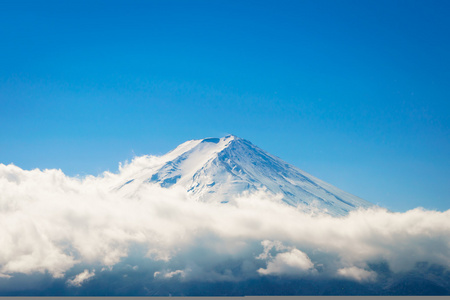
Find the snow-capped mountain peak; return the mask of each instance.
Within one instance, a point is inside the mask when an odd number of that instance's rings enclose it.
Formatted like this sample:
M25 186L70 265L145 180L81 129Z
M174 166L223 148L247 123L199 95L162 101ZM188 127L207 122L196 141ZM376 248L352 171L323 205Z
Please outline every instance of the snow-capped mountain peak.
M117 189L130 192L144 184L157 184L164 188L170 188L175 185L185 188L191 198L198 201L226 203L234 197L246 191L252 192L261 189L274 194L281 194L284 202L290 205L303 207L305 209L313 208L334 215L343 215L359 207L368 207L372 204L322 181L268 153L244 139L232 135L228 135L222 138L210 138L187 141L154 162L120 185Z

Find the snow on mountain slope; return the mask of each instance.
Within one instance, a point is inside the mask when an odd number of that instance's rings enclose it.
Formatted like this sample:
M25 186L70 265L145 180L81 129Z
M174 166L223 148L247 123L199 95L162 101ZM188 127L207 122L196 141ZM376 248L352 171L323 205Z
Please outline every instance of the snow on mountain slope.
M182 186L192 198L198 201L226 203L236 196L246 191L252 192L261 189L274 194L281 194L284 202L290 205L300 207L305 210L316 210L326 212L332 215L345 215L350 211L360 207L365 208L373 205L369 202L341 190L310 175L255 146L248 141L231 135L221 138L211 138L187 141L165 155L150 161L138 172L133 174L116 188L119 192L131 194L145 184L157 184L164 188L170 188L174 186Z

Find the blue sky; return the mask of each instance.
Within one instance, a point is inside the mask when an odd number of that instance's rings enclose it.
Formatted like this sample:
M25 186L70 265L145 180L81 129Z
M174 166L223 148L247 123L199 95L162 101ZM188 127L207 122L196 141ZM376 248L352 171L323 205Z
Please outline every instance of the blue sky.
M449 210L450 178L449 100L450 60L450 3L445 1L246 1L170 1L0 1L0 163L13 163L25 169L40 168L60 168L68 175L98 174L106 170L117 171L118 162L143 154L163 154L186 140L213 136L218 137L231 133L249 140L269 152L342 189L396 211L404 211L419 206L429 209Z

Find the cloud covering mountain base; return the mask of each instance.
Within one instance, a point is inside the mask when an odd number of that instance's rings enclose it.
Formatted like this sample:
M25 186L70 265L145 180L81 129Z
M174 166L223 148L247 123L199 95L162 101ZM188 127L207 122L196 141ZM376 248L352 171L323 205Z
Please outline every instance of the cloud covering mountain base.
M186 191L175 186L169 189L152 184L144 186L133 194L123 195L111 189L140 164L137 160L120 168L119 174L105 173L97 177L76 178L67 176L60 170L25 170L13 165L0 165L0 294L111 295L173 295L281 294L350 294L354 293L369 294L395 293L400 294L418 294L423 293L450 294L450 210L443 212L426 210L418 208L402 213L394 213L381 208L362 209L350 212L346 217L336 217L287 205L278 197L261 191L237 196L227 204L198 202L190 199Z

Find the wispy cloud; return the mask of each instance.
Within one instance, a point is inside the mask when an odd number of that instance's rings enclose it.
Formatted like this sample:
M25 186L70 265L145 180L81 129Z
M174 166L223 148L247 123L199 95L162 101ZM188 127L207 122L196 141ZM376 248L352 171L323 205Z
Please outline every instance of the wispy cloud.
M85 269L83 272L77 275L72 279L67 280L67 284L70 286L80 287L83 283L91 278L95 275L95 271L94 269L91 273L89 270Z
M345 278L349 278L358 281L374 281L376 278L376 273L372 271L368 271L364 269L353 266L352 267L339 269L337 273L341 276Z

